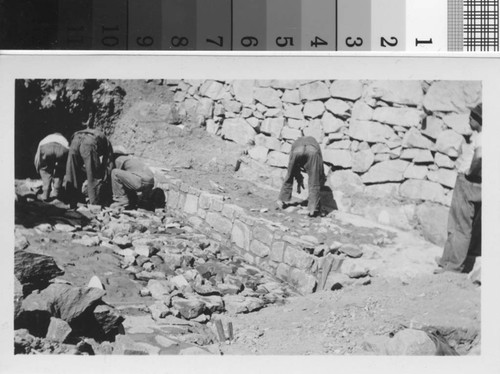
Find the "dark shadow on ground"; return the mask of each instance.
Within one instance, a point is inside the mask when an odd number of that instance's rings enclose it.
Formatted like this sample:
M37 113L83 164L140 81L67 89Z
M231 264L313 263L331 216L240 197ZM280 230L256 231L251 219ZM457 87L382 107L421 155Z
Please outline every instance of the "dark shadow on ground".
M27 228L32 228L43 223L48 223L52 225L59 223L84 226L90 222L90 219L84 215L76 211L70 210L65 207L56 205L39 201L31 201L28 199L22 199L22 198L15 202L15 224L22 225Z

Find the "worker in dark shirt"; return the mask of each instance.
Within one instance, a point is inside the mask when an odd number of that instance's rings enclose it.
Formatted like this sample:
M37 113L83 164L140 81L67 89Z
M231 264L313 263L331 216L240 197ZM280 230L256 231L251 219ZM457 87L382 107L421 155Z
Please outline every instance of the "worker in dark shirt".
M114 151L116 156L115 161L116 168L112 170L111 174L113 197L114 202L110 208L133 208L137 199L137 193L140 192L147 200L154 186L154 173L140 160L132 156L121 146L117 146Z
M85 180L87 181L87 187L89 202L90 204L103 205L111 198L105 195L111 195L110 181L111 171L114 166L113 149L111 144L102 131L95 129L87 129L76 132L73 136L70 143L68 158L66 166L65 187L69 203L71 207L76 207L77 202L82 198L82 187Z
M323 159L319 143L312 137L308 136L297 139L292 145L287 174L280 192L277 203L280 208L284 208L286 202L290 201L292 193L294 179L297 181L297 191L299 194L304 187L302 172L308 173L308 190L309 194L308 201L308 214L312 217L320 214L320 191L326 180L324 173Z
M481 142L482 122L482 104L472 109L469 120L471 128L475 131L471 137L470 142L472 147L464 148L470 152L463 153L457 161L459 173L454 187L448 221L448 236L444 248L442 257L437 260L439 267L435 272L451 271L458 272L468 271L467 266L468 255L472 258L481 255L481 211L482 199L481 195L482 171L482 146Z

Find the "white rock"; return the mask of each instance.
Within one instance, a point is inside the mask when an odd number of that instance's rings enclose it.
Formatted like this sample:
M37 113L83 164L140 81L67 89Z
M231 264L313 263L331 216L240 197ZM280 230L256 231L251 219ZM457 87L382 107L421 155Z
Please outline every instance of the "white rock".
M384 161L376 164L371 167L370 170L361 177L364 183L376 183L395 182L399 182L404 180L404 173L409 164L408 162L401 160L391 160L389 161Z
M317 100L326 99L330 98L330 93L327 86L324 82L318 81L310 83L300 86L299 89L301 99L309 101L312 100Z
M267 158L269 150L268 148L261 146L257 146L250 148L248 151L249 156L254 159L260 162L265 162Z
M323 153L323 161L337 167L344 168L348 168L352 167L352 159L351 152L347 150L335 149L326 149Z
M352 169L354 172L363 173L369 170L369 169L374 162L374 155L371 149L366 149L368 150L363 150L352 154Z
M383 143L387 140L396 136L394 132L389 126L380 124L376 122L366 121L351 121L349 128L348 135L352 138L362 141L373 143L379 142Z
M380 108L376 108L373 114L373 119L376 121L392 125L402 126L403 127L418 127L424 115L422 111L416 109L408 108L378 107Z
M330 113L326 112L323 116L321 120L323 129L324 129L325 134L335 133L339 131L340 129L346 125L343 121L337 118Z
M428 172L428 168L425 166L421 166L412 164L407 167L404 173L404 178L411 179L421 179L421 180L425 179Z
M448 156L453 157L458 157L460 148L464 142L464 138L459 134L452 130L444 130L438 137L436 141L436 150Z
M248 144L254 140L256 133L250 124L245 120L241 118L237 118L233 119L228 119L224 120L221 133L224 138L231 140L239 144L244 145Z
M104 287L102 283L99 278L95 274L90 280L87 286L89 288L96 288L104 290Z
M258 101L264 105L268 107L272 107L281 108L282 105L280 97L281 96L280 91L270 88L256 88L254 91L254 98Z
M337 80L331 83L330 90L331 97L345 99L349 100L354 101L360 98L362 94L363 87L361 82L357 80Z
M418 106L422 104L424 97L422 86L420 81L416 81L408 80L404 81L394 80L384 80L372 82L368 88L372 95L386 102L402 104L407 105Z
M344 118L348 116L351 109L351 107L349 103L339 99L336 99L330 98L325 104L326 109L330 112L336 115Z
M305 117L314 118L320 117L325 111L325 108L324 104L320 101L307 101L304 106L303 113Z
M289 160L289 156L286 154L280 152L274 151L270 151L267 158L267 163L272 166L285 168L288 166Z
M463 135L467 135L467 136L472 134L472 130L469 122L470 112L462 113L458 114L454 113L443 117L445 125L459 134Z
M400 195L407 198L414 199L426 200L436 202L442 202L445 198L445 191L443 187L438 183L433 182L424 180L410 179L402 183L399 190Z

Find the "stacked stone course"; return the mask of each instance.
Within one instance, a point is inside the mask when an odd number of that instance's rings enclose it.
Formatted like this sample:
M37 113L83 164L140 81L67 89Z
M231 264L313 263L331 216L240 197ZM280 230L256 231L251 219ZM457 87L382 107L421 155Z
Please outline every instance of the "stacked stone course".
M175 100L179 112L205 126L209 133L245 146L249 157L239 171L250 180L258 174L264 175L272 187L279 188L285 175L292 142L302 136L314 136L322 147L327 184L333 191L339 209L365 215L369 214L350 200L354 194L393 199L415 205L430 204L448 210L457 174L457 160L463 148L467 148L472 131L468 122L470 109L482 100L481 81L442 81L296 80L182 80L166 82L175 92ZM392 220L392 224L404 229L415 219L421 227L423 217L410 217L402 221ZM307 197L307 191L302 191L301 199Z

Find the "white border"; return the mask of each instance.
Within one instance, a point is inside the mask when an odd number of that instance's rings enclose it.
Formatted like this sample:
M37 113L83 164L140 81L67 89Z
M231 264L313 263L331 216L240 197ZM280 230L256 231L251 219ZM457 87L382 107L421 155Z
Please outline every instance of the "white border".
M226 372L237 373L273 372L277 373L328 372L360 372L409 373L478 372L493 373L500 372L500 334L498 293L500 261L500 250L497 245L496 235L500 221L500 169L498 165L500 149L497 145L500 133L500 67L498 55L477 59L478 54L460 58L450 54L421 57L410 57L406 54L394 57L370 53L361 58L356 55L335 53L335 58L330 54L314 54L315 58L305 57L303 52L299 57L272 57L267 53L261 56L241 57L229 54L215 56L211 54L156 55L109 53L104 54L60 53L41 53L36 50L19 53L0 53L0 123L2 127L0 138L0 153L2 177L0 208L4 219L0 229L0 234L3 239L0 278L0 294L2 302L0 309L0 373L32 373L105 372L142 373L149 371L164 373L200 372L205 374ZM482 355L478 357L419 357L397 358L392 357L282 356L235 356L213 357L182 356L136 357L109 356L105 357L31 356L13 356L12 303L14 188L13 184L14 174L14 82L15 78L55 78L176 79L180 78L201 79L369 79L483 80L484 123L484 195L483 252L486 257L483 261L482 312Z

